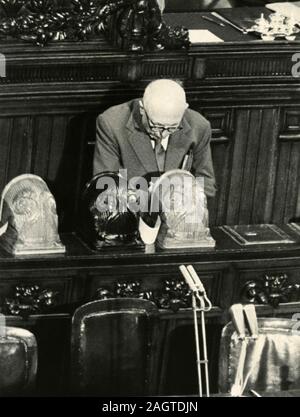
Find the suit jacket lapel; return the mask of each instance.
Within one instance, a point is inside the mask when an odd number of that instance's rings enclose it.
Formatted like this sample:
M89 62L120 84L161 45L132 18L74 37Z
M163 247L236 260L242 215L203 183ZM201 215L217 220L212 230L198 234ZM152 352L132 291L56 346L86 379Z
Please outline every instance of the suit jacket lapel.
M141 117L139 111L139 107L138 100L136 100L133 105L133 109L132 113L129 118L126 126L129 131L128 140L135 152L144 168L146 172L154 172L158 170L155 155L152 147L150 138L143 129L141 122Z
M148 136L142 132L132 132L129 137L129 141L145 170L147 172L154 172L158 170L155 155L152 147L151 142Z
M165 165L165 172L172 169L181 168L181 164L192 143L192 139L189 133L191 127L187 121L183 117L182 125L182 129L176 132L170 136L167 151Z

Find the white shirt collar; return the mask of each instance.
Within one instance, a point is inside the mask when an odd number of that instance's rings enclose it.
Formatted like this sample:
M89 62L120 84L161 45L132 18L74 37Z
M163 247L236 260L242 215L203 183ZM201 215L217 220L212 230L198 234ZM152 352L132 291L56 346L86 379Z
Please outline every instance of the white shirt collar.
M169 140L169 136L168 136L164 138L163 138L161 142L162 145L165 151L167 151L168 144ZM150 137L151 141L151 143L153 150L155 147L156 142L155 139L151 139Z

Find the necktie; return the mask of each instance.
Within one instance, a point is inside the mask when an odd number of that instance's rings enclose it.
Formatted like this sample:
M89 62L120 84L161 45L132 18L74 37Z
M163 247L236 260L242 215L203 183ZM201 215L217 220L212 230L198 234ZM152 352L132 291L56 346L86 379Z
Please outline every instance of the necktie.
M159 171L162 172L164 171L165 159L165 151L162 145L161 140L156 140L155 143L155 147L154 149L157 163Z

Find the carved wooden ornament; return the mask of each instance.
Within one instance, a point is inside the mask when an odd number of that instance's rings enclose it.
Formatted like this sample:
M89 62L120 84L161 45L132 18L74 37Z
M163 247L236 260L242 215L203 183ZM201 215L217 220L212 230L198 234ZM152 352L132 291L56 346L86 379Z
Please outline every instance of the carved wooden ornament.
M64 253L65 249L60 240L58 233L58 221L55 201L46 184L40 177L30 174L25 174L15 178L7 184L2 193L0 207L0 245L7 251L15 255Z
M151 211L155 211L155 205L158 205L161 213L161 219L162 223L158 234L157 241L158 245L162 248L168 249L175 248L186 248L191 247L200 248L215 247L215 241L211 236L208 224L208 217L207 202L201 178L195 178L190 172L178 169L167 172L161 176L159 180L155 183L152 193Z

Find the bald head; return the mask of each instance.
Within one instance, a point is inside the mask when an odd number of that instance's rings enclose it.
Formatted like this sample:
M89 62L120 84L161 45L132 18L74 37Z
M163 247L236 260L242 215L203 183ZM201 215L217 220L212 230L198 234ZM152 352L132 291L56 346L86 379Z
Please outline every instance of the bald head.
M157 80L150 83L145 90L143 98L143 103L144 109L151 120L156 123L170 125L178 123L179 124L187 107L185 91L178 83L172 80L162 79L161 80Z

